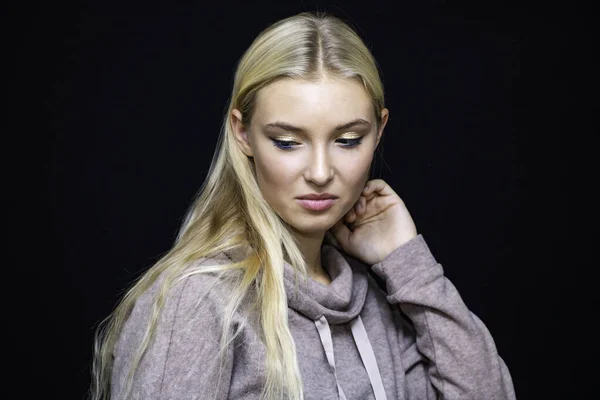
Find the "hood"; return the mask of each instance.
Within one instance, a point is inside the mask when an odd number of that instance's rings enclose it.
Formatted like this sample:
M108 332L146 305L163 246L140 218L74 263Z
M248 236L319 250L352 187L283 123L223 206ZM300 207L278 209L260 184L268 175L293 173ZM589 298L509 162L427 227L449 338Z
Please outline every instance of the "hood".
M330 244L324 243L321 249L321 256L323 267L328 273L331 279L331 284L325 285L303 276L289 265L285 263L284 277L289 307L315 321L324 316L330 324L340 324L348 322L357 317L363 308L366 299L368 284L366 267L358 261L342 254L337 248Z

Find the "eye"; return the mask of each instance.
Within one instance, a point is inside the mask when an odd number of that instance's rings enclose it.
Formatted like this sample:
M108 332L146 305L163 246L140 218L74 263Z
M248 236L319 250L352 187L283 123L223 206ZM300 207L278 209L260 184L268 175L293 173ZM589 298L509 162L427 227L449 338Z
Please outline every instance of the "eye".
M294 141L285 140L280 140L272 138L270 138L275 146L281 149L286 150L291 150L295 148L295 147L300 144Z
M352 148L357 146L361 144L363 137L358 137L360 138L343 138L337 139L338 144L339 143L343 145L341 146L348 148Z

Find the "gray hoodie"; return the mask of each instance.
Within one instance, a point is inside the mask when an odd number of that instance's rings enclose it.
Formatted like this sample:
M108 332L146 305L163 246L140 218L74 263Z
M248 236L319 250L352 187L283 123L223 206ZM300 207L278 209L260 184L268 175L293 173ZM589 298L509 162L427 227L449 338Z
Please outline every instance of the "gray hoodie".
M322 263L332 281L328 286L309 279L297 279L291 266L284 264L285 283L288 299L289 325L295 344L306 399L334 400L347 399L449 399L472 400L516 399L508 368L498 354L492 337L481 320L468 310L454 286L443 274L443 268L434 258L421 234L392 252L384 261L372 266L373 277L366 266L326 242L322 247ZM223 305L231 292L231 281L210 274L191 275L172 288L158 320L157 331L134 376L130 398L148 400L187 399L259 399L264 383L264 347L260 338L260 326L248 300L234 317L231 332L239 328L240 332L222 358L219 354ZM116 400L124 399L125 383L133 355L141 342L158 284L154 284L136 303L115 347L111 397ZM242 251L231 251L202 262L208 265L228 263L242 258Z

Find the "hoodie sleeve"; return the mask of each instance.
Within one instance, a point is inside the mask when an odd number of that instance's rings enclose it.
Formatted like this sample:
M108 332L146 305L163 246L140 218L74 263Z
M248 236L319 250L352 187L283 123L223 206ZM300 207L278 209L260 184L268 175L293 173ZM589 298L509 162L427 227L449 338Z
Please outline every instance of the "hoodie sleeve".
M205 275L193 275L178 283L169 292L165 304L159 315L155 335L140 361L132 381L129 394L127 394L127 382L132 361L143 339L147 324L152 313L152 304L159 287L157 282L137 300L133 309L124 326L114 350L114 360L111 385L111 400L125 400L226 399L228 394L233 355L230 348L222 359L219 353L222 328L217 308L222 306L220 296L207 290L214 285L216 278Z
M428 360L428 380L442 399L505 400L515 400L515 395L511 377L506 365L497 352L493 338L481 320L467 308L454 285L444 276L442 267L433 256L421 234L396 249L383 261L373 266L373 271L386 282L388 303L398 305L402 312L410 318L416 332L416 342L418 350ZM426 387L410 387L411 398L426 398L428 391ZM407 371L407 383L423 381L419 379L411 379L410 374L419 369Z

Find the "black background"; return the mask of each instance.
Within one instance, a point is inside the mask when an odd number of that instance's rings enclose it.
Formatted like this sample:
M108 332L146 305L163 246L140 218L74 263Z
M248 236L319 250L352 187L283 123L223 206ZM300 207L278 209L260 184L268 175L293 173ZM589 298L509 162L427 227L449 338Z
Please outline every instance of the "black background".
M576 295L574 275L580 264L566 254L567 216L559 211L567 203L563 193L567 170L563 140L564 101L570 90L565 62L573 37L588 29L581 18L558 9L526 3L472 2L232 2L222 1L212 4L191 1L150 4L91 2L48 4L20 10L25 18L15 36L17 74L25 79L12 81L16 94L12 105L36 110L20 121L20 128L40 135L24 137L37 143L45 182L35 197L48 196L32 213L43 218L27 257L35 259L29 275L36 285L35 296L16 297L26 309L15 317L22 330L8 330L10 343L23 340L25 344L17 348L12 370L26 385L7 382L3 390L15 387L19 398L82 399L88 386L94 325L109 314L124 289L171 246L182 217L207 173L229 95L236 62L255 36L270 23L301 11L325 10L350 22L367 42L382 70L390 116L376 170L404 200L419 230L472 311L485 322L511 372L519 399L584 398L585 386L595 372L584 363L594 356L591 346L580 346L596 336L588 329L574 333L571 323L580 320L568 303Z

